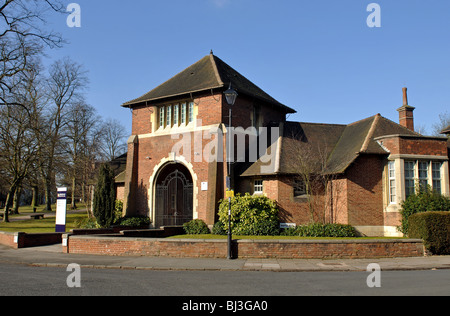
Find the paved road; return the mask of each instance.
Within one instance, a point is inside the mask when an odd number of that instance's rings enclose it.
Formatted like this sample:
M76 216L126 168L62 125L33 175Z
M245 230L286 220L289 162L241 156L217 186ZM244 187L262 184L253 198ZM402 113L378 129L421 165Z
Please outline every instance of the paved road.
M96 269L81 268L79 278L80 288L68 288L66 279L75 280L71 278L73 270L67 272L65 268L34 267L1 263L0 268L0 295L27 296L41 295L64 296L89 296L94 295L109 296L113 295L176 296L254 296L263 297L267 296L354 295L372 296L387 295L434 295L450 295L450 270L398 271L391 271L381 272L381 288L369 288L367 284L368 272L263 272L241 271L167 271Z

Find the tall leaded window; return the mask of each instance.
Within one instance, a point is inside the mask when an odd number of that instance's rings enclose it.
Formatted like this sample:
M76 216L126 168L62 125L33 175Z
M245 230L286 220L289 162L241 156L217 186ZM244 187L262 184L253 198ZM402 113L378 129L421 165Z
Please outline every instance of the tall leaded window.
M429 162L424 162L420 161L418 165L419 183L419 188L422 190L426 190L428 185L428 170Z
M404 164L405 185L405 192L406 198L415 193L415 183L414 178L415 162L413 161L405 161Z
M166 119L166 126L170 128L171 126L172 128L172 106L168 106L167 108Z
M186 103L182 103L181 108L181 125L186 124L187 116L186 117L187 113L187 105Z
M389 195L390 203L396 203L396 188L395 169L395 163L394 161L390 161L388 166L389 178Z
M192 123L194 120L194 102L189 102L189 114L188 112L189 121L187 122Z
M432 165L432 182L433 190L437 192L437 193L441 193L441 171L442 163L438 162L433 162Z
M165 109L164 107L160 107L159 112L159 126L163 128L164 128L165 124Z
M173 123L176 128L179 124L179 104L177 104L175 105L174 106Z

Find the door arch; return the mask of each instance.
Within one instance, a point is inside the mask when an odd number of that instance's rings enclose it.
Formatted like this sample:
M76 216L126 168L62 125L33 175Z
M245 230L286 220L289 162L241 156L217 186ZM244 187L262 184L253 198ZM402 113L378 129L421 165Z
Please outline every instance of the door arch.
M155 183L155 227L181 225L192 220L193 218L193 209L194 189L192 177L189 171L184 165L177 163L173 164L169 164L163 167L158 176Z

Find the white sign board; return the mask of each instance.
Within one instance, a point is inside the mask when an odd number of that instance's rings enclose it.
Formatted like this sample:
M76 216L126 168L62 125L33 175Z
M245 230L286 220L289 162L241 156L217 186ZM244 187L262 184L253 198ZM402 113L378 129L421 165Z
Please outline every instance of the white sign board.
M56 217L56 232L65 232L66 230L66 223L67 201L67 188L58 188L57 193Z
M201 185L201 190L204 191L208 191L208 182L202 182Z
M294 223L280 223L280 228L282 229L295 228L297 225Z

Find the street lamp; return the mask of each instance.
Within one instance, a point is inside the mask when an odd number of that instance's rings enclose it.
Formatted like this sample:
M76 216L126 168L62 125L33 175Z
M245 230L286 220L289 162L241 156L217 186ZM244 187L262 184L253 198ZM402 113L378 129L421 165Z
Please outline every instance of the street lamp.
M231 182L231 162L232 158L231 155L232 149L231 151L232 141L232 108L234 105L238 94L232 87L230 81L229 89L223 93L229 106L229 115L228 136L229 140L228 155L228 168L227 187L229 204L228 215L228 234L227 232L228 240L228 251L227 258L232 260L232 243L231 220L231 201L232 197Z

